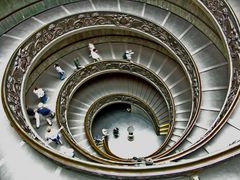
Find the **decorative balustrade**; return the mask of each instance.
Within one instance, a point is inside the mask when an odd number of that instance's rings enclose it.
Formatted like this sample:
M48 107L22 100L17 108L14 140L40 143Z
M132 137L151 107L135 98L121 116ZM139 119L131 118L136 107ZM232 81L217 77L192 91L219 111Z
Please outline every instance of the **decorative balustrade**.
M239 73L240 69L240 52L239 23L231 9L228 5L226 1L222 0L201 0L202 3L208 11L210 11L212 15L213 15L221 29L224 35L229 52L230 58L229 56L229 60L232 64L231 68L232 68L233 71L231 75L231 79L232 81L228 97L224 107L215 125L216 126L227 113L232 109L231 106L236 101L238 97L237 95L239 90L240 81L240 77Z
M150 22L134 16L110 12L101 12L97 13L85 13L64 18L44 27L29 38L21 45L12 57L5 72L5 77L3 83L4 90L3 91L5 105L9 113L13 115L11 119L22 126L25 132L28 132L30 136L35 136L25 119L21 107L24 107L20 97L21 91L21 84L24 84L23 79L30 66L33 62L32 61L38 54L42 50L59 37L85 27L102 26L114 26L133 29L134 30L139 30L156 38L164 44L170 51L175 52L177 56L185 67L187 72L191 78L192 84L194 104L193 109L195 110L199 105L200 96L199 89L200 82L195 65L185 49L171 34L164 29Z
M239 54L240 48L240 42L239 33L240 33L238 20L237 19L228 4L225 0L199 0L195 2L202 8L212 15L212 18L215 19L216 23L220 29L222 33L223 37L222 39L225 43L227 49L229 53L228 61L231 74L230 75L230 80L228 94L225 101L223 106L219 114L214 123L203 137L200 138L195 144L188 148L178 153L176 153L167 157L160 158L157 162L167 161L181 158L194 151L202 146L212 139L221 128L228 120L228 118L231 114L235 107L239 98L240 82L240 61L239 63L240 58Z
M25 134L24 138L28 139L31 138L37 140L31 144L42 153L46 150L44 147L38 147L38 143L42 143L35 135L24 116L24 97L20 97L23 94L26 77L35 63L35 60L39 54L53 42L71 33L74 33L83 28L88 27L102 27L104 26L112 28L116 27L121 28L128 28L134 31L141 32L153 38L164 45L171 53L175 54L180 63L184 68L190 79L192 88L193 104L193 111L191 121L194 121L198 113L199 106L201 101L201 87L198 73L195 65L189 54L179 41L176 40L176 38L163 28L156 25L150 22L134 16L119 13L109 12L101 12L97 13L85 13L78 15L73 15L56 21L51 24L44 27L30 37L20 46L12 57L6 69L3 81L3 103L10 120L18 130ZM171 97L165 92L168 92L161 83L158 84L153 81L157 80L150 75L149 71L145 69L144 74L139 73L141 77L147 77L148 80L153 82L163 95L168 103L169 111L171 115L170 119L174 119L174 104L170 101L173 101ZM78 74L79 77L87 79L91 74L91 72L96 73L100 72L105 67L111 67L111 64L104 64L104 62L100 62L98 67L94 64L87 66L84 71ZM68 109L66 105L71 97L59 98L59 103L58 107L60 113L57 113L60 123L65 123L66 121L64 112ZM75 89L73 88L78 80L76 76L67 85L65 90L62 90L60 96L65 97L72 93ZM137 65L131 64L127 62L122 62L120 63L116 61L116 68L118 65L118 70L125 71L129 71L133 72ZM54 159L60 161L62 160L54 153L47 150L45 154ZM71 167L83 167L84 162L77 165L75 161L66 161ZM87 167L94 169L97 166L86 164ZM106 167L102 167L103 171L107 169ZM88 67L92 67L89 70Z
M126 103L128 104L137 106L141 108L149 117L151 119L157 135L161 134L160 133L159 121L154 112L149 105L147 105L144 101L137 97L131 96L133 95L123 94L112 94L100 98L93 103L88 110L85 117L84 124L86 134L89 141L92 146L98 153L107 158L109 157L96 146L91 132L92 130L92 125L95 117L98 112L102 109L108 105L116 103ZM171 124L171 122L168 123Z
M240 82L240 36L239 38L240 32L239 25L238 21L227 2L224 0L199 0L198 3L209 11L215 19L221 30L223 34L223 41L225 41L229 54L230 69L232 70L231 79L228 95L226 99L225 103L215 123L204 137L203 137L197 142L199 143L203 142L204 144L207 143L207 137L210 141L210 136L215 135L220 128L227 122L229 116L233 110L239 98Z
M155 74L152 71L145 68L143 66L128 62L129 61L122 61L114 60L112 61L102 61L87 65L85 68L79 70L73 74L69 77L61 88L57 102L57 108L56 112L58 121L60 125L64 127L64 134L69 141L73 144L77 145L75 141L72 137L69 129L67 123L67 114L68 106L74 93L85 83L92 78L96 77L103 74L110 73L126 73L134 75L139 77L143 79L149 83L156 88L165 100L168 107L169 113L169 122L171 123L171 127L173 127L175 120L175 107L173 98L169 90L164 82ZM87 118L86 123L87 133L91 127L91 121L95 112L99 109L94 107L98 107L103 103L95 103L92 107L86 117ZM137 103L139 105L143 106L149 110L149 107L139 102L136 98L131 98L125 96L121 98L126 101L127 99L133 103ZM149 111L150 115L154 122L156 126L156 132L159 134L160 125L154 114ZM121 96L111 96L108 98L102 98L106 102L110 102L110 100L116 100L114 99L120 100ZM88 134L88 137L91 137L89 133ZM168 138L165 139L169 140ZM168 133L171 134L171 132Z

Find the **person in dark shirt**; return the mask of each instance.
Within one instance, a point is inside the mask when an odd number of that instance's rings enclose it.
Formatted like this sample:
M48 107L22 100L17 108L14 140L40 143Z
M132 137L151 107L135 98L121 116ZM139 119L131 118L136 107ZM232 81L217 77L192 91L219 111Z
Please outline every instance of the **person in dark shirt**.
M35 112L33 108L29 107L27 109L27 114L30 116L35 116Z
M117 127L113 129L113 134L115 138L119 137L119 127L118 129Z
M83 68L84 66L81 65L78 58L74 58L74 64L76 68L76 70Z

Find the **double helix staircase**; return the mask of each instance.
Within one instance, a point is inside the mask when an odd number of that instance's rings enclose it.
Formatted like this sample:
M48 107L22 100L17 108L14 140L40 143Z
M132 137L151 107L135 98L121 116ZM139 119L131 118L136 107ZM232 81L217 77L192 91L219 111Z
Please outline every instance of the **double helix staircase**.
M2 91L0 131L0 179L23 179L47 177L53 179L97 179L116 178L129 179L133 178L146 179L160 178L173 179L187 179L191 178L210 179L238 179L239 173L238 162L240 129L238 96L239 90L239 27L238 20L240 2L236 0L204 0L180 2L171 0L161 1L108 0L40 1L42 0L16 4L16 8L9 3L2 3L7 7L11 6L2 16L0 20L0 74L2 81L1 87ZM109 141L105 136L102 143L99 147L94 140L95 130L95 123L99 123L102 128L116 122L119 117L106 114L105 126L94 119L101 110L113 103L126 103L133 108L136 104L139 112L144 111L142 118L150 120L150 124L142 126L144 132L150 131L150 127L143 127L151 124L157 140L151 141L143 138L141 147L150 146L152 142L159 147L144 157L128 158L118 156L112 147L112 127ZM53 142L46 142L45 135L49 125L42 119L40 128L36 128L36 122L27 115L26 107L36 108L40 100L32 93L35 87L44 88L49 98L46 105L57 114L53 121L52 129L64 128L60 134L63 145L57 145ZM103 60L96 63L89 55L88 43L93 43ZM62 82L53 66L57 62L65 71L66 77ZM123 59L124 52L129 49L133 50L132 62ZM74 150L75 157L68 157L61 151L62 147ZM74 64L76 58L84 68L77 70ZM150 157L152 164L146 163Z

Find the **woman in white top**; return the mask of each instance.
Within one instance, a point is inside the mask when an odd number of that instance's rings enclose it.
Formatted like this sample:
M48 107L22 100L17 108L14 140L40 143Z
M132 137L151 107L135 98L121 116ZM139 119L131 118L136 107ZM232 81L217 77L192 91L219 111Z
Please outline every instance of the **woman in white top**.
M39 88L35 87L33 91L34 94L39 98L41 102L45 104L47 102L48 98L45 91L41 88Z
M89 49L90 53L89 57L92 57L95 61L99 61L103 59L102 58L97 52L97 50L94 45L95 44L89 43Z
M65 71L57 64L54 65L54 66L59 75L60 80L64 80L65 78Z

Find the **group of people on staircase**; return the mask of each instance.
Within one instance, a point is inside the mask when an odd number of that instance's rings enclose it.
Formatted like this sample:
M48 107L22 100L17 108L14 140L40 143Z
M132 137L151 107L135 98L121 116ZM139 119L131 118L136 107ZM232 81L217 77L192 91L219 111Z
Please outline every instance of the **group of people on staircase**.
M60 137L60 131L61 131L63 127L61 127L58 129L54 129L50 127L53 124L52 121L55 116L55 114L46 104L49 99L47 95L46 91L41 88L37 87L36 86L33 90L33 94L35 94L39 100L38 106L33 108L31 107L27 107L27 113L30 119L34 119L36 122L36 126L37 130L40 126L42 118L43 119L47 122L49 126L45 135L46 142L47 141L55 142L56 145L61 145L63 144ZM88 47L89 49L89 57L93 59L95 63L96 62L100 61L103 59L98 53L98 51L93 43L89 43ZM63 81L66 77L65 71L63 69L58 63L54 63L54 67L58 74L58 78ZM132 63L132 55L135 53L130 49L131 50L126 50L123 55L123 59L124 59ZM85 66L81 65L78 58L74 58L74 64L77 70L84 68ZM74 156L74 152L69 150L68 148L62 148L63 155L64 154L72 154L72 158ZM117 137L119 136L119 129L117 128L118 129L114 129L114 136Z
M33 109L33 108L28 107L27 110L27 114L29 115L30 119L34 119L36 122L36 128L38 129L40 126L40 119L45 119L50 126L46 128L48 129L47 130L45 134L45 138L48 143L54 142L57 145L62 145L63 143L60 136L60 132L63 128L64 127L60 127L59 129L52 128L52 121L55 116L55 114L52 110L48 108L46 104L49 98L48 97L45 91L41 88L35 87L33 91L33 92L38 98L40 102L39 102L37 107ZM60 148L60 152L65 155L70 157L74 157L75 155L74 151L72 148L68 148L64 146L63 146L61 147Z
M94 44L90 43L89 44L88 46L89 50L89 57L93 59L95 63L96 62L101 61L103 58L98 54L98 50L96 49ZM132 59L132 55L135 53L130 49L128 50L126 50L123 55L123 59L128 61L132 63L133 63ZM58 73L59 74L59 78L60 80L64 80L65 78L65 71L58 65L60 64L55 64L54 67ZM74 61L73 61L76 68L76 70L78 70L83 68L86 66L81 65L78 58L74 58Z
M42 119L47 120L45 121L49 124L48 125L52 126L52 121L55 116L55 114L46 104L49 98L48 97L45 91L41 88L35 87L33 91L34 94L36 95L40 102L38 103L37 107L33 108L29 107L27 109L27 114L29 115L30 119L34 119L36 122L36 126L37 130L40 126L40 123ZM60 132L62 128L61 128L57 131L52 130L52 128L48 126L47 131L45 136L47 141L50 140L56 143L57 144L62 144L60 139L59 132Z
M36 128L39 128L40 126L40 119L45 119L50 126L52 125L52 121L51 120L55 117L55 113L48 108L46 104L49 98L47 96L46 92L41 88L35 87L33 91L33 92L37 97L40 101L37 106L37 107L34 108L28 107L27 110L28 115L35 119L36 121Z

